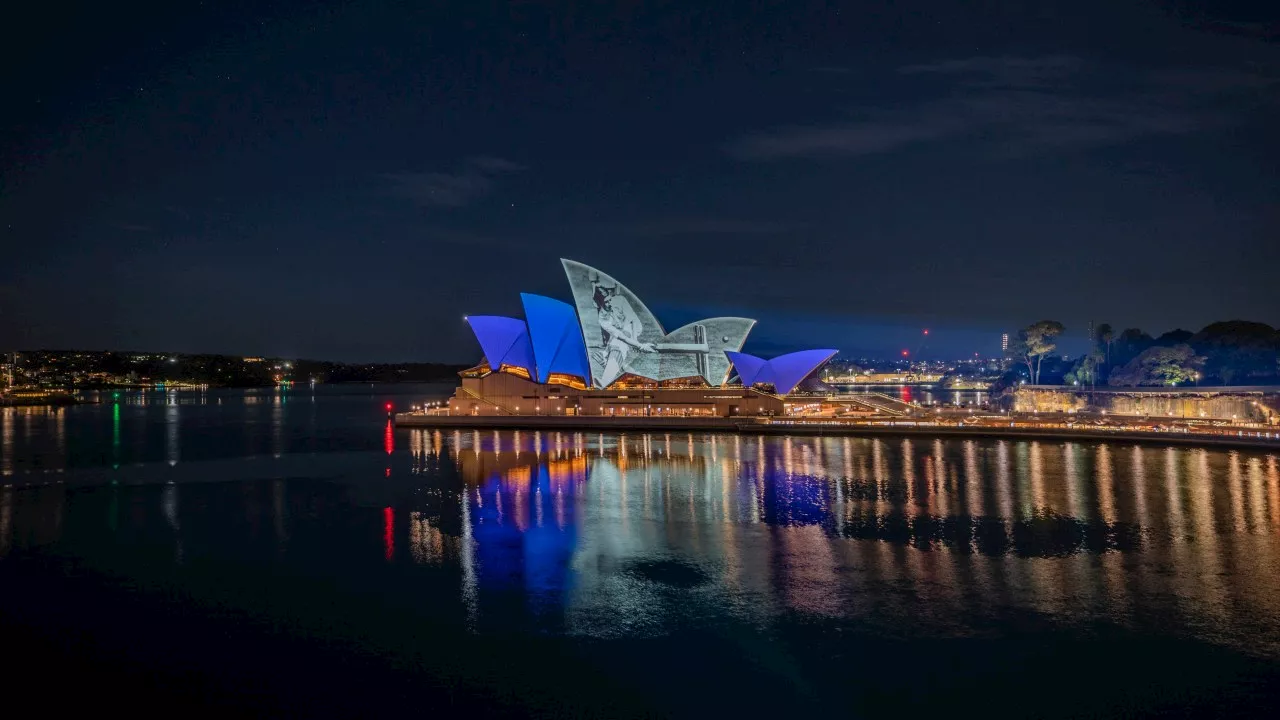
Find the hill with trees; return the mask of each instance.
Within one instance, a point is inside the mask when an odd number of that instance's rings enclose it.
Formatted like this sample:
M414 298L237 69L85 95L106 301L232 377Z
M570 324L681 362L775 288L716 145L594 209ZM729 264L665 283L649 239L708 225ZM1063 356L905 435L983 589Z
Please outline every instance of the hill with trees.
M1056 348L1053 339L1064 332L1063 324L1047 320L1035 323L1021 330L1009 349L1009 360L1027 369L1025 374L1018 367L1016 374L1035 384L1059 384L1120 387L1198 385L1280 385L1280 331L1264 323L1239 320L1215 322L1196 332L1178 329L1154 337L1139 328L1128 328L1116 333L1110 324L1101 324L1096 328L1089 351L1069 364L1052 354ZM1004 384L1008 386L1018 381L1010 377Z

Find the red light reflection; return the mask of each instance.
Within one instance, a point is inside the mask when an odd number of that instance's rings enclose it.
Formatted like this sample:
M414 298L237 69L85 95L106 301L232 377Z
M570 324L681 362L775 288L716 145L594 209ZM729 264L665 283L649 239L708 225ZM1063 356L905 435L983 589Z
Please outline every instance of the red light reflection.
M394 555L395 546L394 539L394 515L392 507L385 507L383 511L384 517L384 534L385 556L386 560L391 560Z

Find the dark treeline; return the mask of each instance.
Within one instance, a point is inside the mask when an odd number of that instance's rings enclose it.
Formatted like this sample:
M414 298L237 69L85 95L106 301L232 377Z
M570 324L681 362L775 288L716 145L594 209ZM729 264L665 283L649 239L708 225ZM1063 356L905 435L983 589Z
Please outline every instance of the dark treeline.
M424 382L457 381L459 372L468 366L436 363L358 364L353 364L308 360L299 360L294 364L293 377L300 382L315 376L318 382L334 383L355 382Z
M1082 356L1067 360L1056 354L1055 339L1065 331L1063 325L1055 321L1040 321L1022 330L1008 352L1014 368L1006 378L1007 385L1025 380L1035 384L1104 385L1116 387L1206 385L1280 385L1280 331L1264 323L1233 320L1213 323L1195 332L1178 328L1155 337L1136 327L1117 331L1108 323L1097 326L1092 336L1090 349Z
M164 381L203 384L215 387L251 387L270 386L283 381L308 383L313 379L319 383L368 382L423 382L456 381L458 372L465 366L435 363L359 364L304 359L300 360L208 354L58 350L20 351L16 373L20 382L57 387L90 387L156 383Z

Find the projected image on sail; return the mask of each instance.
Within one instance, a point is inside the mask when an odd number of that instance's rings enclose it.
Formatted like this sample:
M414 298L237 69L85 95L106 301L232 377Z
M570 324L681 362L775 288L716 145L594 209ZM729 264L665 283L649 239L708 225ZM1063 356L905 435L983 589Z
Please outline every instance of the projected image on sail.
M726 380L730 365L724 351L739 351L755 321L743 318L726 317L701 320L667 333L641 300L624 285L604 272L572 260L562 260L574 298L587 350L594 386L604 388L626 373L656 381L701 376L711 385L720 385Z

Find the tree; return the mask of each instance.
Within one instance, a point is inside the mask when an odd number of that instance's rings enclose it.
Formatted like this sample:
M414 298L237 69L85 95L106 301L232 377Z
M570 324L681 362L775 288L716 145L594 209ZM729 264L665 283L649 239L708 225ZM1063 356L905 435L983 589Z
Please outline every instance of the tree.
M1176 329L1165 333L1154 340L1155 345L1170 347L1181 344L1188 344L1194 334L1189 331L1181 329Z
M1065 328L1059 321L1045 320L1033 324L1019 332L1017 347L1020 358L1027 365L1033 384L1038 384L1040 375L1040 369L1044 356L1056 349L1056 345L1051 341L1057 336L1063 333Z
M1028 381L1034 381L1034 363L1029 353L1024 331L1019 331L1016 337L1010 342L1006 352L1006 357L1013 362L1015 360L1026 365L1028 369Z
M1081 357L1065 375L1063 379L1065 384L1095 386L1099 380L1098 370L1103 360L1102 350L1096 349Z
M1280 334L1267 324L1235 320L1213 323L1194 335L1189 342L1198 352L1206 357L1206 374L1214 377L1224 384L1231 384L1253 378L1275 377L1277 357L1280 352Z
M1111 345L1115 338L1114 330L1110 324L1106 323L1102 323L1096 327L1095 341L1100 349L1105 347L1105 363L1110 366L1110 361Z
M1115 339L1113 344L1111 362L1120 366L1125 365L1150 347L1155 342L1151 336L1137 328L1128 328L1121 332Z
M1109 378L1109 384L1113 386L1174 385L1194 382L1200 378L1205 359L1195 354L1195 350L1190 345L1182 344L1171 347L1156 346L1148 348L1123 367L1114 371Z

